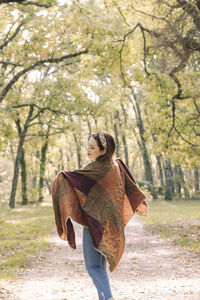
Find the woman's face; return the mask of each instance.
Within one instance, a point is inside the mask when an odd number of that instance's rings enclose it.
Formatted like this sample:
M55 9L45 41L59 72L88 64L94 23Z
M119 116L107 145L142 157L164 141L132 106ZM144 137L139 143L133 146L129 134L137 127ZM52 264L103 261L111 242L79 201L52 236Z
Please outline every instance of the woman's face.
M89 139L87 151L87 156L88 154L89 159L94 160L95 160L100 156L104 154L105 154L106 150L107 149L101 150L99 147L96 140L92 137Z

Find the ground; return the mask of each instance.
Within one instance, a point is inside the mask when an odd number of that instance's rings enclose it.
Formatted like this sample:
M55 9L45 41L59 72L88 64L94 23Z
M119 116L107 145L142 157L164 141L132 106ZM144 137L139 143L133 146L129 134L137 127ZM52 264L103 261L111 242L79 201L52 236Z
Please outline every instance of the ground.
M158 236L153 235L144 228L142 218L135 216L131 221L126 228L126 246L124 254L116 270L110 274L110 281L112 290L115 300L152 300L156 299L163 300L200 300L200 258L189 253L187 249L174 245L170 239L164 239ZM85 270L84 266L81 241L82 229L79 225L75 226L77 245L77 249L73 250L63 241L58 238L56 232L54 232L49 247L30 263L28 267L18 272L17 270L15 279L5 283L0 294L0 299L21 300L29 299L54 300L73 300L86 299L84 300L98 299L96 290Z

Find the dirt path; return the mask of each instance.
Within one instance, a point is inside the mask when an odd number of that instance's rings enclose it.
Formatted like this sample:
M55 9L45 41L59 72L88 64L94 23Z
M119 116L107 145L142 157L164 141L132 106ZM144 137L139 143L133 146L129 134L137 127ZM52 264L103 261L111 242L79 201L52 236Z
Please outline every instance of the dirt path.
M149 300L153 299L166 300L182 299L189 300L200 300L200 259L196 257L192 257L187 251L179 247L173 247L170 240L164 240L158 236L153 236L145 230L143 225L138 216L134 217L127 227L126 232L126 247L124 255L116 271L110 274L111 287L116 300ZM58 238L55 233L50 247L46 250L36 259L32 263L29 268L17 273L16 280L8 282L5 288L1 290L0 299L21 300L32 300L36 299L47 300L75 300L84 299L86 300L97 299L96 291L90 279L86 273L84 266L82 251L81 240L82 228L76 225L77 246L76 250L71 249L66 243Z

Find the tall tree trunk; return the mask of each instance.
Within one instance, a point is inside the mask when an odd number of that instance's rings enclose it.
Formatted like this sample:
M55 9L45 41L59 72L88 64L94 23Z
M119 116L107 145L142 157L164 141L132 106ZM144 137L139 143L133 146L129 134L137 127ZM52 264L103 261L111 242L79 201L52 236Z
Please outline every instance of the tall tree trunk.
M137 124L138 130L139 128L140 140L140 147L142 154L145 172L145 180L149 183L149 187L152 195L155 200L157 197L154 186L153 174L151 165L147 148L145 137L145 131L141 113L140 106L138 102L137 98L132 88L132 95L134 99L134 103L132 99L133 98L128 98L131 100L136 116Z
M114 126L113 124L114 128L114 132L116 145L116 156L118 157L120 156L119 151L119 136L117 122L117 116L115 112L114 119Z
M161 161L162 155L163 154L157 154L156 156L157 166L159 171L159 175L160 187L163 187L164 185L164 181L163 170ZM156 138L154 134L152 134L152 138L154 143L156 144L157 142L157 136Z
M179 175L181 182L184 192L184 196L186 199L190 198L189 192L185 181L184 178L184 174L182 168L179 166L178 165Z
M124 131L124 128L122 128L122 123L120 118L119 111L116 111L115 118L118 122L117 123L119 124L120 132L122 139L124 150L125 161L127 166L129 166L128 154L128 150L127 146L126 139Z
M87 118L88 132L88 141L89 139L90 138L92 134L91 125L89 119Z
M180 198L182 197L181 190L181 182L179 174L179 167L176 165L174 169L174 173L175 175L174 177L175 189L178 196Z
M61 149L59 149L60 156L59 160L60 158L59 170L63 170L64 169L63 160L63 150Z
M43 201L43 191L45 175L46 158L46 155L48 147L48 140L50 128L50 126L48 126L47 132L46 134L45 141L43 145L41 151L40 166L40 170L39 187L39 197L38 201L41 202Z
M96 117L93 117L95 125L95 131L97 131L98 125L98 119L97 121Z
M22 205L26 205L28 203L27 190L27 174L26 169L25 152L23 148L21 150L21 159L20 163L21 167L21 187L22 201ZM21 131L22 131L21 128L20 120L19 118L15 120L16 125L18 130L18 135L20 139Z
M47 177L45 177L45 181L47 188L49 192L49 195L51 195L51 183L50 185L49 181Z
M74 132L73 137L74 135L74 140L76 145L76 149L77 157L78 167L80 170L81 166L81 149L80 144L78 140L77 136Z
M74 127L72 125L72 130L75 143L76 147L77 160L78 164L78 166L79 170L82 166L81 148L81 120L79 117L78 122L79 122L78 126L78 130ZM71 121L73 125L73 119L71 116ZM94 120L96 120L95 117ZM86 141L85 142L86 144Z
M15 157L13 147L13 142L11 139L9 142L10 150L12 158L13 164L15 164Z
M198 167L195 167L194 170L194 182L195 192L198 193L199 191L199 171Z
M31 104L29 111L26 121L24 125L23 131L21 132L18 146L17 153L15 161L14 172L13 176L11 193L9 202L9 206L12 208L16 207L15 206L15 200L17 187L19 172L19 168L21 160L22 153L22 149L29 125L34 109L34 108Z
M122 134L122 139L124 148L125 160L127 166L129 167L129 163L128 150L126 139L125 133Z
M160 155L156 155L156 159L159 172L160 186L163 187L164 185L164 180L162 167L161 158L161 153Z
M22 149L21 166L21 178L22 194L22 205L26 205L28 203L27 190L27 173L26 168L25 153L23 147Z
M166 160L165 169L166 184L165 193L165 200L172 200L173 196L174 187L173 186L173 174L171 166L171 161L168 157Z
M123 121L124 125L122 131L122 138L124 149L125 161L127 166L129 167L129 161L128 148L126 138L125 130L127 123L127 115L126 111L122 102L121 101L121 105L123 113L124 119L124 123ZM120 123L121 125L121 120Z

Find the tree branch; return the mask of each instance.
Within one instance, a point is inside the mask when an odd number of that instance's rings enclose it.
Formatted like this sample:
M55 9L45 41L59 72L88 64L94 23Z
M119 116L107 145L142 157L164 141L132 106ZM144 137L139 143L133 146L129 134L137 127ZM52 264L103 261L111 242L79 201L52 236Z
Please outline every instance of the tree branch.
M183 136L179 130L175 127L174 128L175 130L182 139L182 140L191 146L195 147L199 147L199 144L194 144L189 141L183 137Z
M58 134L63 133L64 133L65 128L66 129L70 129L67 127L63 127L63 129L59 131L53 132L49 134L48 135L49 136ZM37 134L27 134L27 136L32 136L32 137L34 136L39 137L37 136L44 137L46 136L46 134L43 134L39 133Z
M67 115L71 116L71 113L60 111L62 110L58 110L52 109L52 108L48 106L44 107L40 107L40 106L34 103L30 103L30 104L27 103L25 104L14 105L11 107L16 109L19 108L32 106L40 110L41 111L40 113L46 110L49 111L50 111L56 114L65 115L65 116ZM75 115L74 112L73 115Z
M144 41L143 45L143 49L144 57L143 56L144 67L145 73L148 75L146 76L150 76L150 73L147 69L146 59L147 55L146 40L146 38L143 27L141 25L140 27L143 37L143 41Z
M21 23L16 29L13 35L9 38L1 45L0 46L0 50L4 50L2 49L4 48L16 37L19 32L21 28L25 23L25 21L22 21Z
M175 74L175 69L174 71L172 70L169 74L169 76L173 79L176 84L178 88L178 90L176 94L174 95L172 99L180 99L180 98L182 94L182 87L180 82L178 78Z
M58 63L66 59L73 58L79 56L83 54L87 54L88 53L88 49L87 49L71 54L66 55L59 58L51 58L38 61L35 63L17 73L10 81L3 90L1 94L0 95L0 103L1 103L7 94L8 92L12 87L18 80L21 77L25 74L34 69L47 63Z
M0 0L0 4L6 3L5 4L13 3L17 3L23 5L34 5L36 6L48 8L52 6L51 2L50 4L43 4L39 2L22 0Z
M193 98L193 102L199 115L200 118L200 108L197 103L195 98L194 100Z
M140 13L144 15L148 16L155 19L165 21L166 23L167 19L166 21L165 17L158 17L154 15L147 13L137 9L133 6L132 7L132 8L135 12Z
M113 0L112 1L113 3L116 7L119 12L119 13L122 17L125 23L129 28L130 26L126 20L125 16L124 15L121 10L121 9L117 3Z
M25 1L20 4L25 5L34 5L39 7L43 7L47 8L52 7L53 4L49 3L51 4L43 4L39 2L31 1Z
M183 141L190 145L194 147L199 147L199 144L196 144L192 143L185 138L183 136L179 130L177 128L175 123L176 117L176 109L175 100L176 99L172 98L172 125L169 131L167 136L167 140L166 147L168 147L168 144L169 138L171 135L173 128L176 131Z
M17 67L17 66L21 67L24 65L21 64L8 61L0 61L0 64L2 64L4 68L9 65L11 65Z
M120 51L119 49L120 63L120 70L124 84L126 84L126 81L123 69L122 60L122 56L123 48L124 48L127 37L133 33L139 27L142 33L143 38L144 42L143 46L144 54L144 61L143 59L144 64L144 68L147 75L149 76L150 74L147 69L146 60L147 53L146 48L146 38L144 33L145 29L141 24L142 23L137 23L134 28L126 34L124 36L123 40L121 40L119 41L123 43L122 44Z
M199 32L200 30L200 22L199 13L195 6L192 3L192 1L181 0L177 0L177 1L179 4L179 6L191 16L192 16L194 23L195 24L197 29L198 29Z

